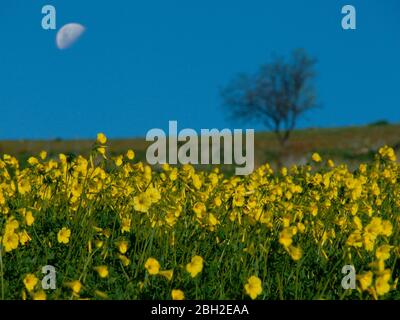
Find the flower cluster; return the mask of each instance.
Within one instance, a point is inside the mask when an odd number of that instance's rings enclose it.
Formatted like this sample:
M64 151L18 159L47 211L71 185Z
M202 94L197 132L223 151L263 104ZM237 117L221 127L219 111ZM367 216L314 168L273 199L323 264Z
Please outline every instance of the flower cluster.
M54 157L43 152L24 163L9 155L3 155L0 161L0 247L4 295L8 298L39 299L89 298L98 299L275 299L375 299L400 297L396 288L399 275L396 265L400 255L399 225L400 221L400 168L393 149L385 146L378 151L374 162L362 164L354 171L343 165L338 165L314 152L307 165L282 168L276 172L266 163L247 176L226 176L216 166L210 171L198 171L191 165L175 167L166 164L158 169L136 161L132 149L123 155L108 155L107 137L100 133L88 157L60 154ZM57 290L44 291L41 287L42 266L51 264L57 269ZM357 276L357 290L344 290L341 286L341 267L354 264Z

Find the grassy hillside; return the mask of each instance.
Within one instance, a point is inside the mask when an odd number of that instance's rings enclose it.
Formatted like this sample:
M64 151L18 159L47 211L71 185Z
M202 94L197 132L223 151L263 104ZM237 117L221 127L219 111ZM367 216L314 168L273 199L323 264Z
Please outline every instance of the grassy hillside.
M400 146L400 124L392 125L375 125L359 127L352 127L321 129L307 129L294 131L287 147L283 152L283 164L288 165L295 163L300 164L306 162L311 152L317 151L323 156L331 158L336 161L352 164L370 160L377 149L381 146L386 144L394 147L397 151ZM35 141L26 140L20 141L0 141L0 154L8 153L23 160L33 154L37 154L43 150L47 150L50 156L55 156L59 153L87 155L96 137L91 140L69 140ZM273 134L269 132L256 133L255 142L255 158L256 166L266 162L275 163L279 153L279 147ZM143 139L137 138L135 139L121 139L109 141L109 151L111 155L125 152L130 148L135 150L138 159L145 160L146 148L151 144Z

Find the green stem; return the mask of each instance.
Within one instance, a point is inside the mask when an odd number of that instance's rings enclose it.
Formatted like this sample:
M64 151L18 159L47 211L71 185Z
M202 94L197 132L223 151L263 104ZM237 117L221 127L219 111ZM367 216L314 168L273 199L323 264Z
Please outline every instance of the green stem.
M1 298L3 301L5 297L4 290L4 273L3 268L2 251L2 246L0 243L0 265L1 281Z

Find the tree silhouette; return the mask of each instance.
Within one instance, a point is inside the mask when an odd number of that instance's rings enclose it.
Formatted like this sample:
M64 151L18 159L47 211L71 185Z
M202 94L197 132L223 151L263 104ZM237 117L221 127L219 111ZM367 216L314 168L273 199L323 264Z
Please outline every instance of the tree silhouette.
M286 61L281 57L275 57L271 63L261 66L255 75L240 74L235 78L231 82L227 87L222 90L221 94L224 104L228 109L232 117L244 120L250 120L255 119L262 122L266 127L275 133L281 146L284 147L289 139L291 133L296 126L298 119L307 111L316 107L316 96L314 87L312 83L315 76L314 67L316 63L316 59L310 58L303 49L297 49L292 52L290 59Z

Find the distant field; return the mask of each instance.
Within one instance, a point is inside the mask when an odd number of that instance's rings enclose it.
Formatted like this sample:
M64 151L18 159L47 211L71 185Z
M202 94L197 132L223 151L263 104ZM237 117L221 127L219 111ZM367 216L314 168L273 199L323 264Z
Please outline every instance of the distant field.
M314 129L296 130L292 135L287 147L283 153L283 164L288 165L295 163L300 164L306 162L311 152L318 151L321 155L340 162L346 162L350 164L371 160L375 151L381 146L387 144L398 150L400 146L400 124L383 125L321 129ZM27 140L17 141L0 141L0 153L14 155L22 161L33 154L38 154L41 150L46 150L50 156L55 156L59 153L87 155L95 139L93 136L93 140L68 140L34 141ZM275 163L279 153L279 147L273 134L269 132L258 132L255 138L255 156L256 166L266 162ZM128 148L134 149L139 160L145 160L146 148L151 144L142 138L122 139L108 141L110 155L125 153Z

